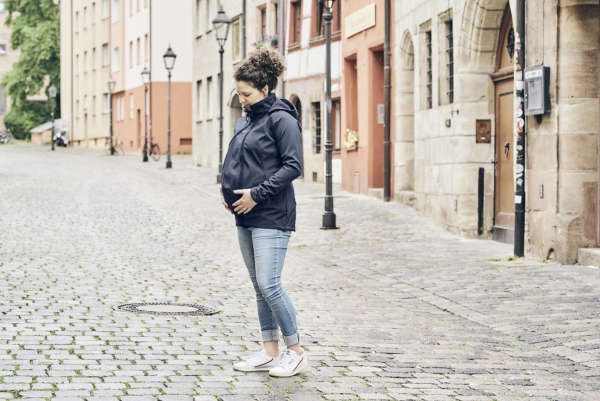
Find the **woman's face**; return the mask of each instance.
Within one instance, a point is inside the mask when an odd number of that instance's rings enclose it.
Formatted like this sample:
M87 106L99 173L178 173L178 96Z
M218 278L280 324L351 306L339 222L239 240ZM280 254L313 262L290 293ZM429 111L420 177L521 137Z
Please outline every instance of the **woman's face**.
M236 81L237 92L239 96L239 100L243 107L248 107L264 99L268 96L268 86L266 86L261 90L256 89L251 82L243 81Z

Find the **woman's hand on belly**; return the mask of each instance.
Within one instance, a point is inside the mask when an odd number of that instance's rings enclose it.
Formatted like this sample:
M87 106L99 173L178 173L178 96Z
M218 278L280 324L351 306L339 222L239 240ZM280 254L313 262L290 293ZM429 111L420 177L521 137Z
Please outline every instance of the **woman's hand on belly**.
M225 202L223 194L222 188L220 188L221 201L226 210L231 214L233 214L232 210L231 210L226 202Z
M242 195L242 197L233 204L235 212L239 214L246 214L250 212L257 204L254 200L251 195L251 189L240 189L238 190L233 190L234 194Z

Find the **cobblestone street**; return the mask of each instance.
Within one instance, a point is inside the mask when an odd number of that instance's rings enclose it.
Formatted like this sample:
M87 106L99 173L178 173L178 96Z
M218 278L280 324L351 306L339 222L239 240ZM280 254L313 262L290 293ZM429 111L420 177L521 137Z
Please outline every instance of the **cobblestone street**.
M310 372L288 379L273 379L266 373L240 373L232 370L232 363L250 351L259 350L259 334L254 293L240 255L233 218L220 205L214 170L193 166L191 156L174 156L172 170L164 169L165 161L141 163L141 154L109 157L102 152L73 148L56 150L19 144L0 147L0 399L41 400L204 401L431 400L541 400L600 400L600 270L581 266L564 266L532 260L511 260L512 246L489 241L466 239L452 235L408 207L335 190L339 231L320 231L324 185L296 182L298 209L297 232L292 236L284 270L284 285L295 303L302 342L310 357ZM212 316L169 316L119 311L118 305L138 302L199 303L221 311Z

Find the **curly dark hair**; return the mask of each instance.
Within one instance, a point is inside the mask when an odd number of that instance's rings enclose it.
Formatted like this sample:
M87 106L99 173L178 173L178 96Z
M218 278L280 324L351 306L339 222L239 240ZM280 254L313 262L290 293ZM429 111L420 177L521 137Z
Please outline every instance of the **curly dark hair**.
M266 48L262 48L250 54L248 58L238 67L234 74L235 81L243 81L250 82L256 89L260 90L266 86L270 92L276 88L278 78L285 69L281 56L277 53Z

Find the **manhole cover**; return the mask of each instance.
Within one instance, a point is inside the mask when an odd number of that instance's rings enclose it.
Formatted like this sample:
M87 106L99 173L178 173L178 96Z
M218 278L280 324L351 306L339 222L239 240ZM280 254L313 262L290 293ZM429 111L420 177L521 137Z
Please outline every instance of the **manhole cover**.
M144 313L160 315L211 315L217 313L218 311L203 305L193 304L169 303L162 303L158 302L156 303L137 303L125 304L118 306L118 309L122 311Z

